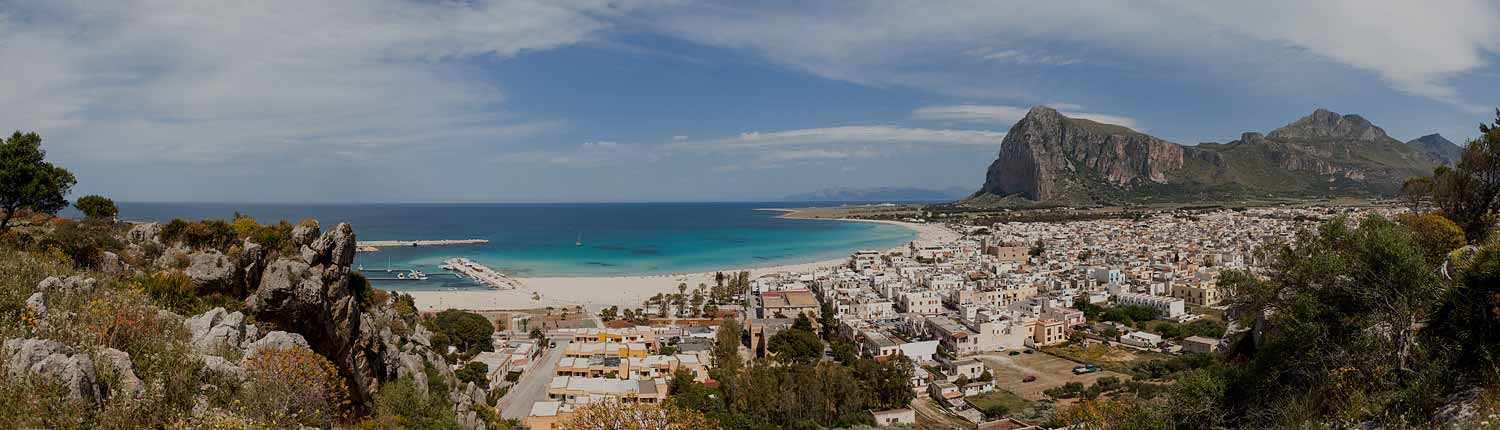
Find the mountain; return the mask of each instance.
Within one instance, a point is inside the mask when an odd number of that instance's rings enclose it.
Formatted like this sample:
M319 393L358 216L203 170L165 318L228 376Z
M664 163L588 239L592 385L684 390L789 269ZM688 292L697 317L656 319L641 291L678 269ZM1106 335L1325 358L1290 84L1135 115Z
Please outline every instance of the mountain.
M1379 196L1394 194L1407 177L1427 173L1434 164L1428 156L1388 136L1385 131L1357 115L1342 115L1322 109L1266 134L1250 132L1227 144L1205 143L1195 146L1183 146L1123 127L1067 117L1048 107L1033 107L1007 134L997 160L990 165L983 188L964 202L973 205L1076 204L1206 200L1255 196L1309 197L1334 195Z
M1462 155L1463 151L1463 147L1459 146L1448 140L1439 134L1430 134L1410 141L1405 144L1417 151L1426 155L1436 164L1447 164L1451 165L1456 163Z
M935 201L940 200L949 201L963 198L970 194L969 189L957 188L951 188L940 190L904 187L885 187L863 188L838 187L824 189L812 192L785 196L780 200L787 201Z

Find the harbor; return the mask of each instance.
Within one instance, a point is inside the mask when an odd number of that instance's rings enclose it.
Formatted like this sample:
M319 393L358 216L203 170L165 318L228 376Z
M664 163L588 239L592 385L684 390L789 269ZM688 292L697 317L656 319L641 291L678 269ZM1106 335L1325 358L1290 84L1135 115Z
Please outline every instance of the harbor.
M357 252L378 252L380 247L406 247L429 246L443 246L477 244L484 244L490 241L486 239L446 239L444 240L387 240L365 241L357 241L356 246Z
M444 261L441 268L445 270L451 270L482 284L495 289L515 289L521 285L518 281L475 261L465 258L453 258Z

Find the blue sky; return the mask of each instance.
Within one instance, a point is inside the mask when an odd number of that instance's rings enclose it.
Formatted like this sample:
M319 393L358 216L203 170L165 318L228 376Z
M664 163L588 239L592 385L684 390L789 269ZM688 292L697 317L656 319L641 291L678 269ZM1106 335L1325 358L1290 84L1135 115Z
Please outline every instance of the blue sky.
M78 174L77 194L98 193L128 201L479 201L490 202L756 200L830 187L979 187L1006 131L1031 105L1046 104L1076 116L1125 125L1181 144L1232 140L1245 131L1267 131L1320 108L1364 115L1402 141L1435 132L1462 142L1500 103L1500 4L1484 0L1216 1L1212 0L731 2L676 0L425 1L359 0L229 2L174 0L0 0L0 128L39 131L50 158Z

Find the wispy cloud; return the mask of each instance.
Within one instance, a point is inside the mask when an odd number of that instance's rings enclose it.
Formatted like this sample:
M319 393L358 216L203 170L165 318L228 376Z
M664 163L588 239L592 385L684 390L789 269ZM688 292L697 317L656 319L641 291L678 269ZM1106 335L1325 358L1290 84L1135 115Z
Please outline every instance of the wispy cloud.
M997 49L989 47L982 47L964 51L967 55L983 60L1022 65L1065 66L1084 62L1076 58L1039 52L1014 49Z
M880 144L894 144L907 145L914 144L937 145L997 146L1006 133L987 130L970 130L914 128L883 125L864 125L789 130L769 132L745 132L735 137L700 141L679 142L675 147L685 149L707 149L726 150L808 145Z
M1025 116L1030 108L1000 105L949 105L945 106L932 106L917 108L911 116L916 119L965 123L1009 125L1015 123ZM1076 104L1059 103L1050 105L1064 115L1070 117L1123 126L1138 130L1137 120L1129 117L1080 111L1084 107Z
M8 59L0 83L0 115L9 125L43 131L55 156L76 159L208 163L296 152L314 152L347 145L411 146L503 141L548 126L548 121L521 120L504 112L504 86L470 72L462 60L478 57L502 58L579 43L610 26L609 17L630 10L631 4L605 0L429 2L397 0L359 0L222 2L178 0L125 0L106 2L75 0L17 1L0 8L0 58Z
M665 155L643 145L622 143L610 141L595 141L580 144L574 147L561 150L532 150L507 153L494 157L493 161L500 164L521 165L533 165L540 164L564 167L594 167L632 162L651 161L658 160Z

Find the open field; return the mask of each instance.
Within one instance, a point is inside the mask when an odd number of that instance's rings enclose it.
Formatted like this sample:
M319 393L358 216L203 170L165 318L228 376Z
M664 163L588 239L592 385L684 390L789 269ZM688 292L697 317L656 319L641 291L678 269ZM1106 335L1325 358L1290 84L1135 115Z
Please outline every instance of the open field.
M1080 382L1086 386L1092 384L1101 377L1114 376L1124 380L1129 378L1122 374L1107 370L1081 375L1072 374L1072 369L1080 363L1045 353L1025 354L1010 356L1005 353L990 353L977 356L994 373L997 389L1008 391L1028 401L1037 401L1045 398L1044 390L1061 386L1069 382ZM1026 376L1035 376L1036 380L1029 382L1022 382Z
M1033 402L1023 398L1016 394L1005 390L997 390L992 392L968 397L967 400L976 408L983 411L994 405L1004 405L1010 414L1015 414L1020 412L1031 406Z

